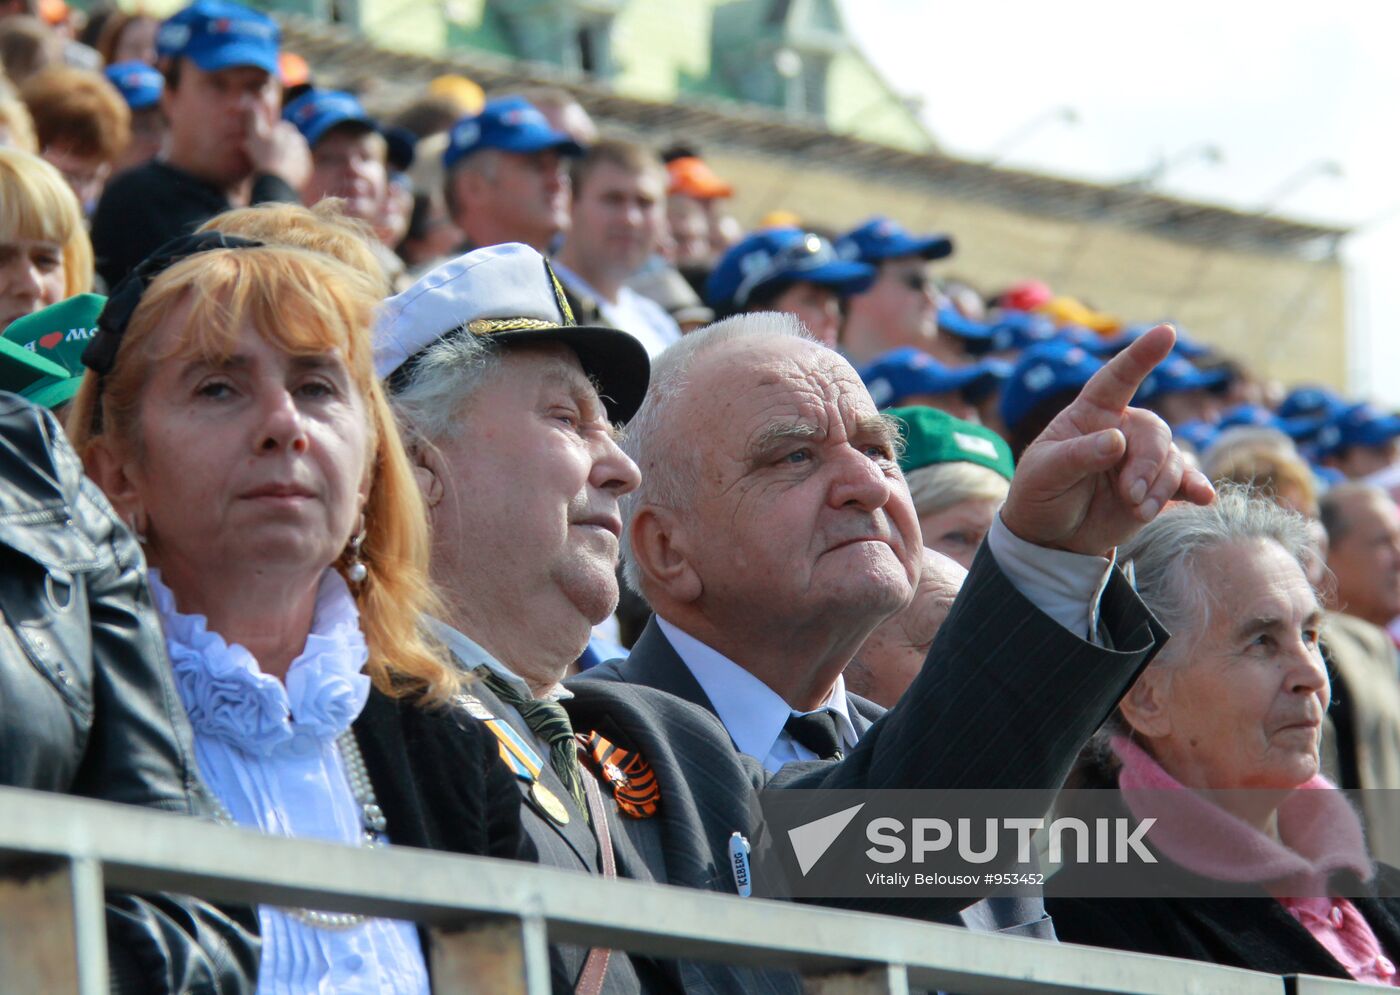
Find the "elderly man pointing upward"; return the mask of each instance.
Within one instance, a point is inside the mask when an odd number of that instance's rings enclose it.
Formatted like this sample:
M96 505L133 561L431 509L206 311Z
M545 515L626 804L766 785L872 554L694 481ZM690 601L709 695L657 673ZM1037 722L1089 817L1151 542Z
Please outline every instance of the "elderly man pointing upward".
M885 709L845 691L843 672L875 627L910 601L921 570L922 544L910 494L897 466L893 428L881 418L856 373L840 355L812 341L791 316L764 313L741 316L686 338L657 361L647 399L627 430L625 447L643 471L640 489L625 497L628 578L657 612L629 657L585 675L659 688L703 707L720 718L736 748L774 771L795 760L838 759L852 751ZM1118 535L1152 515L1184 482L1204 500L1210 488L1190 477L1155 430L1160 423L1151 413L1120 409L1130 375L1115 367L1113 380L1093 384L1031 465L1032 499L1019 498L991 533L990 552L1015 586L1076 635L1092 633L1095 596L1108 575L1107 553ZM1013 658L990 643L985 668L956 689L994 728L1009 716L997 687L1024 667L1038 681L1056 664L1037 657ZM996 899L962 911L961 922L971 927L1053 936L1039 900ZM967 749L1016 765L1018 744L989 730L985 743L951 739L941 762L951 775ZM1124 463L1119 492L1086 486L1083 473L1113 461ZM984 594L968 604L974 617L993 618L1008 605ZM1063 728L1053 695L1037 718L1037 728ZM1063 500L1078 496L1096 505L1062 517ZM1082 703L1066 697L1060 706L1069 713ZM1036 548L1043 535L1061 549ZM1041 503L1059 493L1061 504ZM969 778L968 787L991 786Z
M658 613L629 659L587 674L663 687L719 713L740 748L774 769L815 754L783 729L788 712L834 711L844 752L869 725L867 703L843 699L841 673L871 629L908 602L919 576L921 545L909 494L894 462L892 433L846 360L810 340L788 315L743 315L689 336L657 360L647 399L627 430L624 446L643 471L641 487L626 497L626 576ZM1200 475L1186 470L1156 415L1123 406L1123 391L1172 337L1163 327L1139 351L1104 370L1027 454L989 543L996 559L1029 594L1041 594L1057 618L1086 636L1112 547L1175 496L1208 501L1211 489Z
M1205 479L1185 472L1160 419L1125 409L1138 381L1171 349L1170 331L1151 333L1119 356L1065 417L1004 516L1010 544L1057 546L1032 555L1086 560L1085 583L1043 599L1074 601L1078 614L1063 624L1037 607L984 549L932 650L939 674L927 667L895 709L868 729L842 762L793 764L774 774L736 750L723 725L705 709L656 689L606 681L559 682L617 596L602 562L616 562L619 500L638 485L637 467L612 444L610 420L626 420L646 388L645 360L604 331L576 327L541 256L520 245L485 248L439 267L389 304L376 334L376 360L393 387L433 518L434 579L449 609L441 633L461 663L483 677L462 709L487 721L512 757L528 811L523 819L545 862L596 873L736 894L728 849L733 833L759 839L759 788L1051 788L1164 638L1122 577L1096 557L1137 530L1147 503L1175 494L1209 501ZM831 351L790 334L769 349L759 384L735 382L729 392L769 391L776 435L805 434L812 461L773 452L773 463L706 461L700 470L705 488L743 488L736 513L759 513L772 491L795 488L803 473L838 476L831 500L857 509L879 538L848 532L844 517L823 534L852 547L836 557L862 566L844 590L887 614L904 602L917 575L918 545L905 490L871 401L849 366ZM709 963L665 962L579 949L556 952L555 985L572 988L586 979L607 991L797 991L794 977ZM898 911L931 919L957 911L967 900L923 899ZM1100 604L1105 647L1089 640L1091 606ZM889 900L870 899L857 907L889 912ZM827 512L807 501L802 510L826 524ZM1085 511L1098 502L1099 523L1085 524ZM718 344L721 326L694 334ZM826 564L813 563L810 575L827 578ZM571 731L587 746L569 751ZM1054 741L1029 731L1050 726ZM996 751L966 748L996 740ZM994 634L983 622L1000 611Z

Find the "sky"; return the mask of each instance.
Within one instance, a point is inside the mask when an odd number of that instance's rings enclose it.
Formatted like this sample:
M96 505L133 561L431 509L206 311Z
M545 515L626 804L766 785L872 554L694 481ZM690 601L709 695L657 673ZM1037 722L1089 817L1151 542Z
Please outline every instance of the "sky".
M1252 211L1267 207L1277 215L1359 228L1342 246L1348 289L1349 388L1355 394L1400 407L1400 57L1400 4L1389 0L1329 0L1325 3L1290 0L1179 0L1166 4L1099 0L939 2L935 0L838 0L849 31L897 92L923 100L922 118L945 152L979 159L1005 151L1002 165L1088 180L1118 181L1142 175L1164 160L1173 163L1156 187L1161 192ZM1212 164L1200 149L1217 146L1224 160ZM1057 111L1072 107L1078 123L1066 123Z

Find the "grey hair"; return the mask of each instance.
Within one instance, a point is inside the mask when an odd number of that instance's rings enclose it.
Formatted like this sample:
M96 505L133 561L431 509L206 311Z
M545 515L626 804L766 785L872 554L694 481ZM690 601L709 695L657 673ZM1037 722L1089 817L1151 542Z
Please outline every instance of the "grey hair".
M1205 507L1181 503L1167 509L1118 550L1119 561L1132 575L1139 595L1170 633L1199 632L1208 622L1212 595L1194 571L1201 555L1220 546L1264 540L1276 543L1307 573L1310 544L1308 520L1247 485L1227 484L1220 486L1215 502ZM1176 643L1171 658L1179 659L1191 642L1184 639Z
M454 437L462 430L461 409L470 398L499 368L500 349L490 339L476 335L448 333L420 353L404 387L390 395L391 404L411 443L416 441L430 443Z
M736 315L685 335L653 361L648 389L641 407L626 426L622 439L622 448L641 470L641 485L621 500L623 524L622 563L624 580L630 589L641 596L641 575L631 543L631 524L638 509L650 505L682 510L699 485L699 469L693 446L679 438L680 427L672 424L671 414L688 386L696 361L707 354L742 340L784 339L795 338L816 343L798 318L785 312L753 312Z
M1308 574L1309 520L1265 496L1259 489L1240 483L1219 484L1215 503L1206 507L1184 504L1170 506L1118 550L1118 561L1134 580L1138 594L1172 636L1167 649L1152 662L1151 667L1180 665L1190 660L1195 640L1188 637L1208 625L1212 597L1193 570L1202 554L1222 546L1263 540L1276 543ZM1120 763L1110 743L1115 736L1131 736L1133 732L1120 710L1115 709L1080 753L1065 785L1071 788L1116 788Z
M927 465L908 471L905 475L917 515L922 516L937 513L965 501L982 499L1003 502L1009 491L1009 483L1005 477L985 466L963 461Z

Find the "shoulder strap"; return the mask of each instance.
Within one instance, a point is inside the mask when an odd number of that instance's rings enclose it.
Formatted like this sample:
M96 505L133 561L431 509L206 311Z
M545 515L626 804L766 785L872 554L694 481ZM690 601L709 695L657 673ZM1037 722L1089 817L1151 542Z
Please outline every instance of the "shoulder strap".
M594 776L586 772L582 779L589 812L599 846L602 873L605 878L616 878L615 857L602 792ZM595 947L590 949L575 989L576 995L600 995L612 950Z

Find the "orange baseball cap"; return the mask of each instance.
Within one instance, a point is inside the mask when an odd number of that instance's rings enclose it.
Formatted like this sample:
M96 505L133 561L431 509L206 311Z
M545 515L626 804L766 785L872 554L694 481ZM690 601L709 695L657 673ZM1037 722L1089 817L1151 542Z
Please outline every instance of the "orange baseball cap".
M1057 296L1037 308L1039 312L1049 315L1060 325L1075 325L1088 328L1103 336L1112 335L1122 330L1123 324L1118 318L1103 312L1096 311L1077 299L1067 296Z
M294 52L288 51L282 51L278 57L279 78L283 86L289 88L309 83L311 79L310 68L305 58Z
M456 104L460 114L464 116L474 116L480 114L486 103L485 93L480 85L468 77L457 74L445 74L435 78L426 86L429 95L450 99Z
M669 180L668 194L681 194L703 200L730 198L734 192L733 187L721 179L702 159L692 156L686 156L672 160L667 165Z
M69 6L62 0L40 0L38 11L40 18L47 24L51 26L63 23L69 18Z
M764 214L760 219L756 227L759 229L789 227L802 227L803 222L799 215L792 211L784 209L775 209Z

